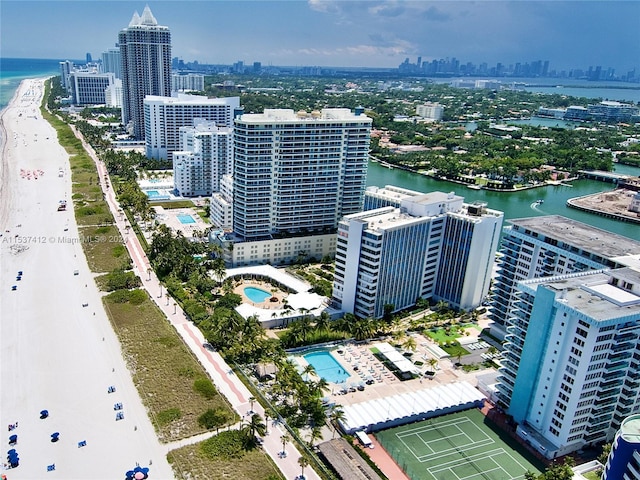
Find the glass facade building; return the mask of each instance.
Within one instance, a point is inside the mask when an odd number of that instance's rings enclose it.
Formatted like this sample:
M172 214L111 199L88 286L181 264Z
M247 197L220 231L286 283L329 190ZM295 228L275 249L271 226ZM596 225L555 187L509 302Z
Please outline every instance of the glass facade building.
M123 87L123 124L132 126L131 134L137 139L144 139L144 109L143 104L144 98L148 95L171 96L171 35L168 27L159 25L147 5L141 17L135 13L128 27L120 31L118 37L121 59L121 72Z

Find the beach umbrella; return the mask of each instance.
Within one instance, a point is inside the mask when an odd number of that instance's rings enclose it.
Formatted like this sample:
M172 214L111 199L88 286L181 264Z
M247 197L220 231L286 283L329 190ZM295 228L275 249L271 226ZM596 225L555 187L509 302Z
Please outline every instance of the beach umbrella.
M40 419L44 419L48 417L49 413L48 410L42 410L40 413Z
M53 432L55 433L51 434L51 442L57 442L59 439L59 432Z
M17 443L18 436L14 434L9 437L9 444L12 445Z

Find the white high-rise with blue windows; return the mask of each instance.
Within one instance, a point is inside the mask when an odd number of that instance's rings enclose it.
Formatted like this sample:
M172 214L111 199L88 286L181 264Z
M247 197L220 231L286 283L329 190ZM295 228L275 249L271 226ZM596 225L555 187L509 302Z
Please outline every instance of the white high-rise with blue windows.
M559 275L604 268L618 268L632 265L640 254L640 242L558 215L513 219L507 221L512 225L506 228L502 242L501 257L497 277L492 291L493 299L489 317L494 321L491 332L500 337L504 336L504 330L510 323L510 313L515 297L517 283L522 280Z
M362 318L380 318L389 304L396 311L410 307L420 298L446 301L453 308L469 310L478 307L488 292L492 267L499 240L503 217L503 212L487 209L485 204L464 204L463 198L450 193L435 192L424 194L387 185L383 190L376 187L366 190L365 207L374 209L347 216L339 223L336 250L336 263L333 296L333 302L343 310Z
M173 152L182 149L180 145L180 127L193 127L195 119L200 119L215 122L217 127L232 128L234 114L240 107L239 97L212 98L175 92L174 96L161 96L147 95L144 100L144 120L146 153L147 157L155 159L173 160Z
M499 402L518 425L517 431L520 436L547 458L551 459L571 453L584 447L613 439L626 417L640 411L640 271L630 268L599 270L522 281L518 283L510 311L511 320L506 339L497 387Z

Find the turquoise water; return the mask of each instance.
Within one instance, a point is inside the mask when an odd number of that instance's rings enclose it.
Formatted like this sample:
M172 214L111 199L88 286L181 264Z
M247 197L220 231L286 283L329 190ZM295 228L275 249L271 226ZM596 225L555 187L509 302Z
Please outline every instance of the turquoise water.
M156 190L147 190L145 192L149 198L155 198L160 196L160 193Z
M272 296L271 293L268 292L259 288L253 287L245 287L244 290L244 294L248 297L251 302L255 303L259 303L263 302Z
M581 180L572 182L567 186L551 186L510 193L496 192L484 190L473 190L457 184L433 179L419 174L398 169L390 169L370 161L367 176L367 186L378 186L393 185L421 192L451 192L464 197L466 202L470 203L476 201L487 202L488 207L504 212L506 219L532 217L544 215L560 215L615 233L634 239L640 238L640 225L622 222L567 207L566 203L569 198L577 197L612 190L615 185L593 180ZM640 175L640 168L616 164L615 172L631 175ZM544 199L544 204L534 205L537 199Z
M29 78L37 78L55 76L60 74L59 63L62 60L48 59L26 59L0 58L0 109L4 108L10 101L22 80ZM79 65L85 62L78 62Z
M196 223L196 222L191 215L183 214L178 214L177 217L181 224L191 224Z
M303 357L308 363L314 367L316 374L328 382L335 383L344 383L350 376L344 369L340 363L327 351L317 351L304 355Z

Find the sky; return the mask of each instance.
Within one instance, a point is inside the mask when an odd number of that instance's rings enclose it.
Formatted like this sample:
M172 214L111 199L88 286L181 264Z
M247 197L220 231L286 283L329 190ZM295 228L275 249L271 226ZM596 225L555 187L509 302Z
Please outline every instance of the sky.
M549 60L551 69L566 70L599 66L615 68L618 75L640 66L640 0L588 0L559 1L555 0L464 1L454 0L425 1L399 0L320 0L252 1L244 0L154 1L48 0L44 1L0 0L0 56L10 58L84 59L87 52L98 60L102 52L115 45L119 31L128 25L135 11L141 13L147 4L160 25L169 26L172 37L172 56L190 62L221 64L260 62L264 65L301 66L397 67L407 57L414 64L419 56L425 61L455 57L463 63L510 64Z

